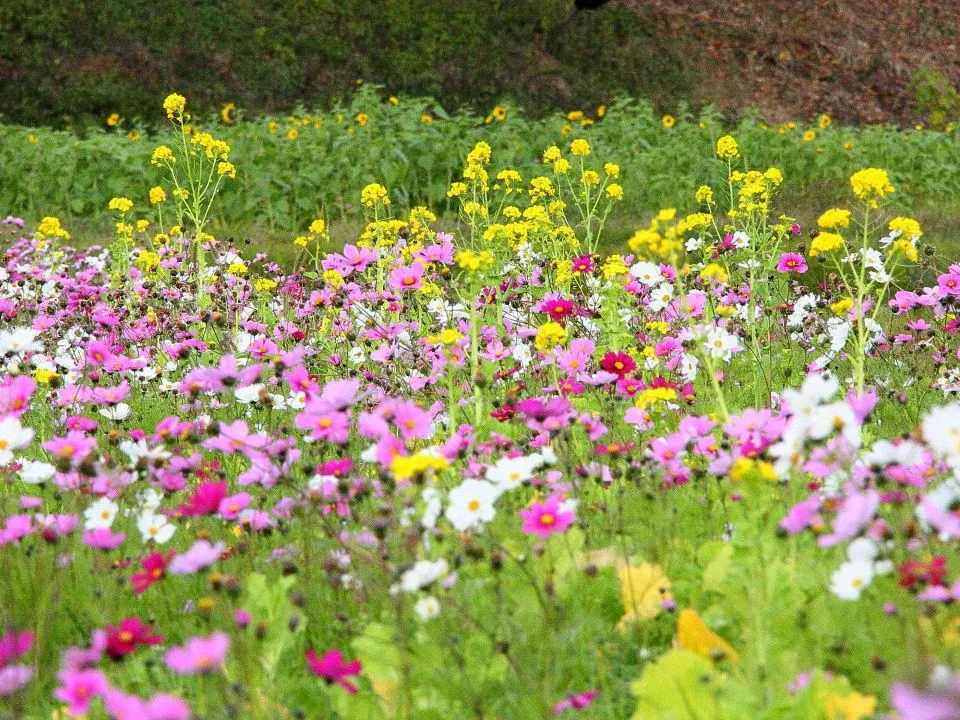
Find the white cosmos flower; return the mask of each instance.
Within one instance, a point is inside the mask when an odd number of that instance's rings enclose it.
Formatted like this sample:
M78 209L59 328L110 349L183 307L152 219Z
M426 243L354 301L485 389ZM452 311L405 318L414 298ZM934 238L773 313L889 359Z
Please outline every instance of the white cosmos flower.
M669 283L663 283L655 288L652 292L648 304L649 309L655 312L659 312L666 308L672 300L674 295L674 286Z
M260 393L264 386L262 383L256 383L234 390L234 396L237 401L243 404L249 404L259 401Z
M13 461L13 452L29 445L35 433L32 429L24 427L16 417L9 416L0 420L0 465L6 465Z
M628 273L633 277L641 284L650 287L660 284L664 279L658 264L646 261L642 261L632 265Z
M146 510L140 514L137 520L137 527L141 534L144 543L152 541L158 544L163 544L169 541L175 532L175 526L170 522L166 516L154 512L150 510Z
M28 327L21 327L8 330L0 331L0 357L7 354L16 355L28 352L38 352L42 350L42 345L36 341L38 331Z
M422 560L418 561L409 569L402 574L398 588L404 592L411 593L430 585L446 574L448 567L447 561L442 558L436 561Z
M100 415L108 419L116 421L121 421L125 419L130 415L131 407L126 403L121 402L115 405L102 408L98 411Z
M723 328L714 326L710 328L706 334L704 341L705 346L712 358L724 361L728 361L732 357L733 351L739 347L737 336L731 334Z
M533 476L534 472L542 462L542 458L531 456L521 456L513 458L508 457L502 458L486 469L485 477L489 481L504 490L514 489Z
M448 498L449 503L445 515L456 530L461 531L481 527L484 523L493 519L496 513L494 503L502 492L500 488L484 480L468 479L450 491Z
M923 437L936 457L945 461L951 468L956 469L960 468L960 403L953 403L946 406L933 408L925 417L922 424Z
M442 510L441 500L439 491L435 487L427 486L422 490L421 497L425 504L424 512L421 518L421 523L424 528L433 529L436 525Z
M859 447L862 440L861 427L854 412L846 402L839 401L819 406L814 409L810 417L808 428L808 435L815 439L823 439L830 435L837 429L844 437L853 447Z
M354 345L348 353L348 359L352 364L357 365L361 364L366 361L366 356L362 348L358 345Z
M439 601L434 596L428 596L418 600L414 605L414 609L419 618L423 621L428 621L434 619L439 615L441 608Z
M831 576L831 582L830 591L840 599L849 600L858 600L863 592L871 583L874 575L874 564L872 559L859 559L855 560L849 560L841 565Z
M22 481L27 484L35 485L43 483L53 477L55 473L55 467L51 464L40 461L32 461L28 460L20 462L22 466L18 473Z
M90 530L111 527L115 519L119 509L117 504L108 498L105 497L98 500L84 511L85 523L85 529Z

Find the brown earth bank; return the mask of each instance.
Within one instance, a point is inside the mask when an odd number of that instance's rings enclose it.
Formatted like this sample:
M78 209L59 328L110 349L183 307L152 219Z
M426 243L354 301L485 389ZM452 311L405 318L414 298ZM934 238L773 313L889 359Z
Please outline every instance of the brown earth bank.
M783 120L826 112L843 121L860 123L895 122L907 123L918 119L911 82L917 71L926 68L941 72L955 87L960 81L960 58L957 35L960 25L960 3L953 0L785 0L762 2L747 0L702 0L693 3L680 0L622 0L638 13L647 14L664 32L679 38L694 39L702 52L699 65L703 73L696 100L713 103L722 111L735 113L750 106L771 120Z

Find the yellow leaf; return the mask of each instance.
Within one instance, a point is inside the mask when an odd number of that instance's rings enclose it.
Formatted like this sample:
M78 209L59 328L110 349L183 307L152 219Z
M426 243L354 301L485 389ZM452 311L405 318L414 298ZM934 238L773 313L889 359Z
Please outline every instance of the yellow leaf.
M697 613L693 609L685 608L679 614L676 642L676 646L682 649L690 651L712 660L727 659L733 662L738 662L739 656L735 649L720 636L711 630Z
M657 616L663 608L663 601L673 599L670 592L671 583L660 566L648 562L637 565L625 564L618 569L618 578L620 582L625 614L618 625L618 629L623 630L629 622L640 620L649 620Z

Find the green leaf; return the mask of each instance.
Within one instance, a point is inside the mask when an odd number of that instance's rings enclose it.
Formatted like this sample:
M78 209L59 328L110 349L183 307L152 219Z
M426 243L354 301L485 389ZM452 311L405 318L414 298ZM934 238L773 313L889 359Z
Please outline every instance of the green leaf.
M638 701L633 720L714 720L737 717L726 711L722 702L725 680L714 668L710 661L690 652L676 649L668 652L656 662L646 667L640 679L633 681L631 688Z
M716 541L704 544L700 551L701 560L704 564L702 584L704 590L721 591L721 586L728 574L731 567L734 550L733 545Z

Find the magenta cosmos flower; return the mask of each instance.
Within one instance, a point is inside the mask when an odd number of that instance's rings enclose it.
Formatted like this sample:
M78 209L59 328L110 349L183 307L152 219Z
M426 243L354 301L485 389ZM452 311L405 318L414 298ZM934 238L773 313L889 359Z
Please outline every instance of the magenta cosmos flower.
M338 684L350 693L355 695L359 689L345 678L351 675L356 675L360 673L362 668L361 662L357 660L346 662L342 653L337 649L331 649L321 657L312 648L305 653L310 672L324 679L329 684Z
M560 498L556 496L552 496L543 503L532 503L528 509L520 511L520 516L523 521L522 529L524 533L535 534L545 539L553 534L565 531L575 520L574 512L562 509Z
M194 637L188 640L185 645L171 648L164 657L164 661L169 668L178 674L187 675L210 672L215 670L222 666L230 644L229 638L225 633L217 632L207 637Z
M561 713L567 710L578 710L587 708L592 704L594 699L598 696L599 691L593 690L570 695L553 706L552 713Z
M777 266L777 270L782 273L796 273L801 274L805 272L808 268L805 257L797 253L788 252L781 255Z

